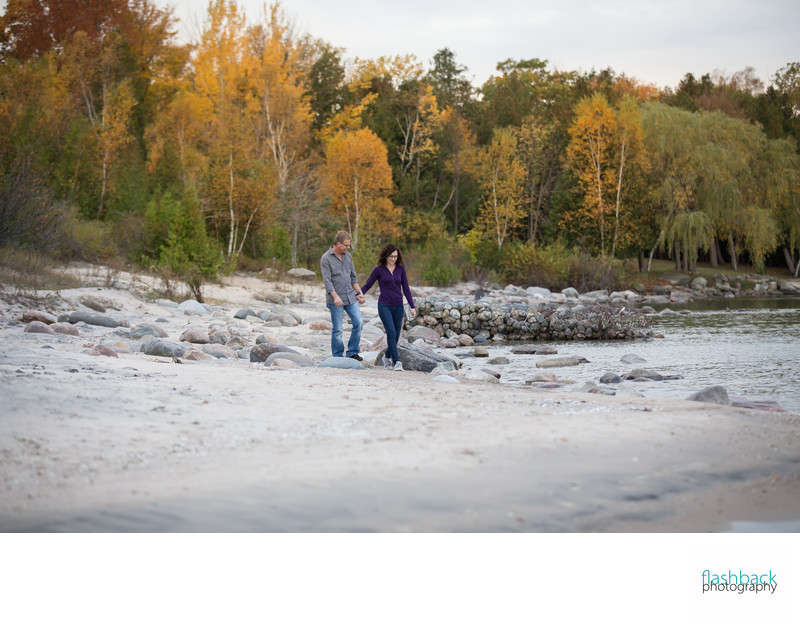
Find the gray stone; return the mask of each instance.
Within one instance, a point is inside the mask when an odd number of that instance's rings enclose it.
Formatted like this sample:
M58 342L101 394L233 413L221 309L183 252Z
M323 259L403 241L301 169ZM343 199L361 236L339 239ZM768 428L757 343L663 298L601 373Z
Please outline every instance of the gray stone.
M257 315L255 311L251 309L247 308L248 309L240 309L235 313L234 318L241 319L245 320L248 316L257 317Z
M316 280L316 274L314 271L304 268L292 268L286 272L286 275L301 280L308 281L312 281Z
M627 364L636 364L647 363L645 359L637 355L629 353L620 358L620 362Z
M450 361L448 357L439 354L424 347L414 345L401 340L398 344L398 354L405 370L410 370L424 372L431 372L438 364Z
M183 356L188 349L185 345L158 338L143 342L141 348L141 352L147 355L179 358Z
M120 322L111 317L93 313L75 311L68 315L68 321L73 324L81 322L95 326L101 326L109 328L116 328L121 326Z
M325 368L348 369L354 369L358 370L367 369L362 364L362 363L352 358L346 357L328 357L317 364L317 367Z
M580 295L578 291L573 287L569 287L562 290L561 292L565 297L569 298L573 298L577 299Z
M262 342L264 343L259 343L250 350L250 362L264 362L271 354L278 352L291 353L298 354L290 348L285 346L268 342Z
M711 386L695 393L686 398L688 400L713 403L723 405L730 405L730 399L726 389L721 386Z
M647 369L635 369L623 375L623 378L627 380L632 380L641 379L653 381L660 381L664 379L663 375Z
M287 359L302 367L313 367L316 365L315 361L311 358L296 352L285 352L279 351L268 356L264 362L264 366L268 366L278 359Z
M505 365L510 364L510 360L506 357L502 356L500 357L495 357L488 360L486 364L493 365Z
M570 357L553 358L545 359L536 362L536 368L548 368L563 367L576 366L581 363L580 359L571 355Z
M192 344L207 344L210 342L208 331L204 329L194 328L185 331L179 336L179 341L184 342L188 342Z
M707 279L701 276L696 276L698 277L693 278L690 285L692 289L699 290L705 289L708 283Z
M600 383L605 384L613 384L620 383L623 381L621 376L611 372L606 372L599 380Z
M202 350L209 355L218 359L238 359L238 354L235 349L233 349L221 344L210 343L205 345Z
M188 315L192 314L199 315L206 315L210 313L206 306L195 300L186 300L178 306L179 310Z

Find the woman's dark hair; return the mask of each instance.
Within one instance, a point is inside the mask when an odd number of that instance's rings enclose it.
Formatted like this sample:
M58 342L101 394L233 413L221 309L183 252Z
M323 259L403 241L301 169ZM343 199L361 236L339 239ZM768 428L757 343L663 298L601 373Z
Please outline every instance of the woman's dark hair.
M389 243L382 249L379 255L379 259L378 264L386 267L388 257L392 252L397 251L398 257L395 263L397 265L404 266L403 262L402 255L399 249L393 243Z

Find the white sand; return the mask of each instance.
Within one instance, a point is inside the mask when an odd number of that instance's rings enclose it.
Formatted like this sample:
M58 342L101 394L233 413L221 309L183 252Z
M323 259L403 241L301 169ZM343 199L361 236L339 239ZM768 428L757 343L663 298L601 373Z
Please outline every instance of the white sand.
M92 345L109 337L109 328L82 326L81 337L23 333L22 328L2 324L0 338L0 530L133 531L687 531L726 530L733 521L775 522L800 518L800 416L673 400L630 399L470 382L438 383L429 374L368 369L359 371L313 368L279 370L240 360L175 361L133 353L113 358L87 354ZM100 296L117 306L105 314L145 323L163 315L173 342L191 321L205 326L220 317L183 317L140 297L156 280L126 277L118 279L119 289L88 287L59 293L75 305L80 296ZM206 298L231 316L240 307L269 308L253 301L253 293L267 287L263 280L237 276L207 289ZM304 326L269 329L275 336L325 355L329 333ZM286 306L301 315L325 316L321 285L278 284L271 287L304 292L306 303ZM19 318L20 306L1 302L2 322ZM50 312L61 313L74 310L64 302ZM253 340L261 329L251 323Z

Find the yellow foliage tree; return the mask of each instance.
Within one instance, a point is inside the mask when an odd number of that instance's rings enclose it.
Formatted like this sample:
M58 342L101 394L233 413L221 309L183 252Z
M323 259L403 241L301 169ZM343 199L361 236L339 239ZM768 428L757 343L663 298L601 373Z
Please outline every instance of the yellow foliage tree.
M499 250L510 233L521 225L526 215L526 210L522 200L523 192L524 168L517 154L517 136L512 128L501 128L494 131L492 142L478 153L477 176L483 190L484 196L478 219L478 223L486 233L492 233Z
M389 197L393 187L391 169L388 162L388 152L382 141L369 129L363 128L358 130L337 132L325 145L325 162L322 168L324 190L330 198L332 210L343 215L352 238L353 249L357 249L360 237L395 237L399 230L400 209L394 206Z
M575 119L569 130L570 140L567 150L568 159L583 194L583 202L579 209L566 213L561 224L570 223L581 224L589 220L598 228L601 254L606 255L609 225L611 230L611 241L610 254L614 256L621 237L625 207L625 193L630 181L630 175L644 160L641 122L636 103L630 95L624 98L616 112L601 93L596 94L581 101L576 108Z

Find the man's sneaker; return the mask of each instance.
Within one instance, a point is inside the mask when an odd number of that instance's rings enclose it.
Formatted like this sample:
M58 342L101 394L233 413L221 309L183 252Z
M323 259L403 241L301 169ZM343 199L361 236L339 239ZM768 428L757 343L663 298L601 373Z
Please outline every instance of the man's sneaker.
M355 355L350 355L349 357L358 361L363 361L363 357L357 354L353 354Z
M399 361L394 364L394 370L397 371L403 371L404 369L403 370L402 362Z
M391 369L392 367L392 361L390 357L384 356L383 357L383 365L385 369Z

